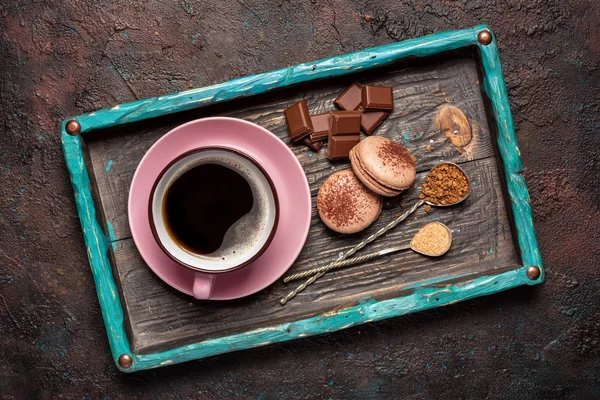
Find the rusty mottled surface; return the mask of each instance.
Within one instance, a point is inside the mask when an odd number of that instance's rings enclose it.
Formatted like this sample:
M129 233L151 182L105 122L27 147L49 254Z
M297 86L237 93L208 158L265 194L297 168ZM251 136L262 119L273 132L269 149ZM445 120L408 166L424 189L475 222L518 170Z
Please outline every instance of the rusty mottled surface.
M268 2L263 0L205 1L41 2L0 0L0 111L0 398L224 398L507 398L600 398L600 181L600 9L594 0L544 1L352 1ZM530 192L541 251L547 268L547 282L540 287L524 288L452 306L331 334L125 376L112 363L59 142L58 123L65 117L130 100L173 92L318 58L478 23L489 23L497 35Z

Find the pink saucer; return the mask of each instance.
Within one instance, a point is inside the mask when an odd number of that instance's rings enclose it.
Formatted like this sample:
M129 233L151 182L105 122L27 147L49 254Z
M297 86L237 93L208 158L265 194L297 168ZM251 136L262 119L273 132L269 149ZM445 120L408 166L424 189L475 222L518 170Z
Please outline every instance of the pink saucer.
M212 117L189 122L174 129L157 141L144 156L137 168L131 184L128 204L129 222L134 241L141 255L151 269L165 282L181 292L192 295L192 288L196 272L179 264L166 255L157 244L151 231L148 215L148 203L152 187L161 170L172 160L187 151L206 146L220 146L232 148L244 152L259 162L273 181L279 197L279 220L274 238L265 252L252 264L234 271L217 274L210 300L225 300L243 297L257 292L272 284L289 269L301 251L308 234L311 217L311 199L309 187L304 171L293 153L286 144L269 131L255 124L239 119L223 117Z

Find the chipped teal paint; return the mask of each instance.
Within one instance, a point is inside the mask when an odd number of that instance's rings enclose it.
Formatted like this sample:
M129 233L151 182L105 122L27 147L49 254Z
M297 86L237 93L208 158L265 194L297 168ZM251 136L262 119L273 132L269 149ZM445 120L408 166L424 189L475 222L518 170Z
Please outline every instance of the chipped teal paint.
M83 156L80 136L69 136L65 130L65 122L62 122L61 135L62 146L72 186L74 190L75 200L89 260L91 266L99 301L111 348L114 361L116 362L120 354L130 354L130 348L126 335L123 323L123 311L115 282L112 275L111 265L108 259L108 241L97 221L95 208L90 189L89 177Z
M108 221L106 221L106 222L108 237L107 239L112 246L113 252L116 252L117 248L117 242L116 244L117 239L114 230L112 223Z
M505 86L498 49L493 33L493 42L486 46L477 43L481 53L481 60L484 72L483 89L491 101L498 130L498 145L507 181L507 186L515 221L518 242L520 249L523 266L540 266L541 274L537 281L528 281L529 285L544 281L544 271L533 224L532 213L529 194L522 171L521 157L514 128L514 124ZM483 25L483 29L489 29Z
M403 135L404 143L404 145L408 147L410 144L410 131L408 130L406 130Z
M112 160L109 160L105 169L105 172L109 172L112 166L113 162Z
M498 142L507 177L509 194L514 212L523 266L497 275L478 277L460 284L436 287L453 277L442 277L410 286L408 295L383 301L365 298L355 306L298 321L224 337L211 339L162 352L147 354L131 354L123 323L123 312L107 254L108 246L115 239L111 224L107 223L108 239L97 222L79 136L72 137L65 133L65 120L61 130L62 143L93 274L114 360L122 354L130 354L133 359L132 367L123 371L130 372L183 362L232 351L343 329L367 322L389 318L498 292L522 285L541 283L544 275L534 282L526 277L526 269L531 265L542 266L532 221L527 188L520 172L522 167L495 41L486 47L477 43L477 33L488 27L480 26L474 28L437 34L403 42L391 44L340 56L237 79L207 87L121 105L72 118L81 122L83 132L110 127L194 108L207 104L265 92L303 82L346 74L391 63L409 57L422 57L467 46L479 46L485 74L483 89L490 98L498 126Z

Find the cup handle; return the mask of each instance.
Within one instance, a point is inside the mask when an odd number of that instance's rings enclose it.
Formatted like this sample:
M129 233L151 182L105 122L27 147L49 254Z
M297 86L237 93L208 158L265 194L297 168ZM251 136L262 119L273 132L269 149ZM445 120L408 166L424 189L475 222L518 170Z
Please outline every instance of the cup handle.
M213 286L216 276L215 274L198 273L198 271L195 275L193 286L193 295L196 299L200 299L204 300L209 299L212 292Z

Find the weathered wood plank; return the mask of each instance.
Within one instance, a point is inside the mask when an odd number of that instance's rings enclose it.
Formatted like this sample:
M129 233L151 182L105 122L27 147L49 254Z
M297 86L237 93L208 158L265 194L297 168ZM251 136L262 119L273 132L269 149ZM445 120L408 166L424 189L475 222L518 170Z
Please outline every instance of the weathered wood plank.
M423 171L440 159L457 162L481 159L494 155L478 81L477 66L469 54L457 56L436 58L434 62L416 65L399 64L388 69L358 76L361 82L393 86L396 105L395 111L375 132L406 144L416 157L418 170ZM94 175L97 179L99 198L103 213L112 226L116 240L131 237L127 219L127 201L131 179L140 160L152 144L165 133L174 127L189 120L214 115L224 115L242 118L256 123L270 130L289 144L282 110L299 99L307 98L311 112L316 113L334 109L332 101L351 81L344 79L333 79L274 93L243 103L243 107L229 110L225 107L202 109L186 113L180 117L157 120L144 124L121 127L110 134L99 135L92 133L85 137L89 150ZM454 104L465 111L476 127L471 143L461 155L447 142L434 125L434 117L438 107L448 103ZM344 162L331 163L327 160L325 148L316 154L302 145L290 145L304 167L314 196L323 180L334 170L346 168L348 164ZM425 150L431 144L433 151Z
M341 306L354 304L369 296L381 299L394 297L417 283L443 277L459 277L465 274L484 274L515 265L518 261L501 190L495 158L466 162L463 166L473 185L472 195L462 204L454 208L434 209L427 213L422 208L406 221L368 247L368 251L406 243L423 224L433 220L444 222L454 230L454 243L450 253L438 259L431 259L409 251L381 258L366 264L330 273L301 294L284 308L277 301L295 286L278 282L258 294L239 300L224 302L197 301L172 289L153 274L139 255L131 239L118 241L115 256L117 273L122 284L124 305L129 317L131 339L136 353L175 347L182 344L277 324L319 314ZM382 226L402 210L399 203L412 204L418 197L418 188L387 202L380 218L364 232L350 236L343 236L328 230L314 213L307 243L300 256L290 271L299 271L320 265L336 257L338 253L350 247ZM417 181L420 185L426 172L420 172Z

